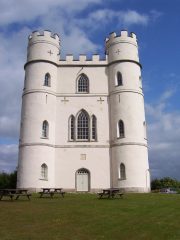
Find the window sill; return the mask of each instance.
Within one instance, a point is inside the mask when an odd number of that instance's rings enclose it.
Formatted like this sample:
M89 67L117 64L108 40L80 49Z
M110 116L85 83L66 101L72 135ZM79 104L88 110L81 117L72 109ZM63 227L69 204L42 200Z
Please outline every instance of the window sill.
M117 139L122 139L126 137L124 136L122 137L117 137Z
M48 179L44 179L40 178L39 180L46 181L48 181Z
M118 181L128 180L126 178L122 179L123 178L118 178Z
M82 142L99 142L96 140L68 140L68 142L77 142L75 143Z
M47 137L41 137L41 139L50 139Z

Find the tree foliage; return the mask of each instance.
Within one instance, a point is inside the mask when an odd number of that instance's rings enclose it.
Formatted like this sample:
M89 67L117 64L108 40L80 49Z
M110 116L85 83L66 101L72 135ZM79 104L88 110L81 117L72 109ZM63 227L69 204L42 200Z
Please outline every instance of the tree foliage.
M16 188L17 175L17 171L15 170L14 172L10 173L1 172L0 175L0 189L7 188Z
M164 188L180 188L180 181L177 180L169 177L163 177L165 178L157 179L152 180L151 185L151 189L154 190Z

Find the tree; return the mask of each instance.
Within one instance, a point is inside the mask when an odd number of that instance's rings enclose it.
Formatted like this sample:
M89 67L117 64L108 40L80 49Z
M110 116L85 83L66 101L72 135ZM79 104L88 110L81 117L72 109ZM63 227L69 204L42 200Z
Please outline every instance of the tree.
M1 172L0 175L0 189L7 188L16 188L17 175L17 171L15 170L14 172L10 173Z
M151 189L154 190L164 188L179 188L180 186L180 182L178 180L168 177L163 177L165 178L157 179L152 180L151 185Z

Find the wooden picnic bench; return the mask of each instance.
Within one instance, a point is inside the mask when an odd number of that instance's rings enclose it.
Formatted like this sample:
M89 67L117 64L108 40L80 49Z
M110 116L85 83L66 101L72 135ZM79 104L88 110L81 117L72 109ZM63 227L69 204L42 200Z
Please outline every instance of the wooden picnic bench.
M66 192L62 191L62 188L42 188L42 190L40 193L39 191L40 197L41 198L45 196L50 196L52 199L54 195L57 194L62 195L60 196L64 197L65 193Z
M0 199L1 201L3 197L10 197L10 198L12 201L14 197L16 201L17 200L20 198L18 197L27 197L29 201L30 199L31 194L27 192L29 191L26 189L0 189Z
M118 188L110 188L106 189L103 189L102 192L99 192L97 193L99 197L99 199L100 199L104 198L102 197L113 198L118 195L119 197L123 198L124 193Z

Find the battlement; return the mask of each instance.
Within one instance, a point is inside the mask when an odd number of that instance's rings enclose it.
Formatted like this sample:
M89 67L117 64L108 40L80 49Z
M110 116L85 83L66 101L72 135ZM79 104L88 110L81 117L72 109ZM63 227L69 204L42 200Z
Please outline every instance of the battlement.
M120 33L120 35L118 35L114 32L110 33L108 38L105 39L106 48L107 47L108 47L112 44L114 44L120 42L129 42L133 44L137 45L137 41L136 34L132 33L134 32L128 33L128 31L126 30L122 30Z
M58 45L56 44L60 45L60 38L58 34L56 33L52 33L52 32L48 30L45 30L41 32L39 31L34 31L30 34L28 38L29 40L29 44L32 44L34 42L44 41L48 41L48 42L50 41L55 44Z
M60 59L59 62L60 65L95 65L93 64L100 65L106 65L107 63L107 56L106 54L104 59L102 59L100 57L100 55L96 54L92 55L92 57L91 58L87 58L87 56L83 54L79 55L79 58L77 59L75 59L73 55L69 54L70 55L66 55L65 59Z

